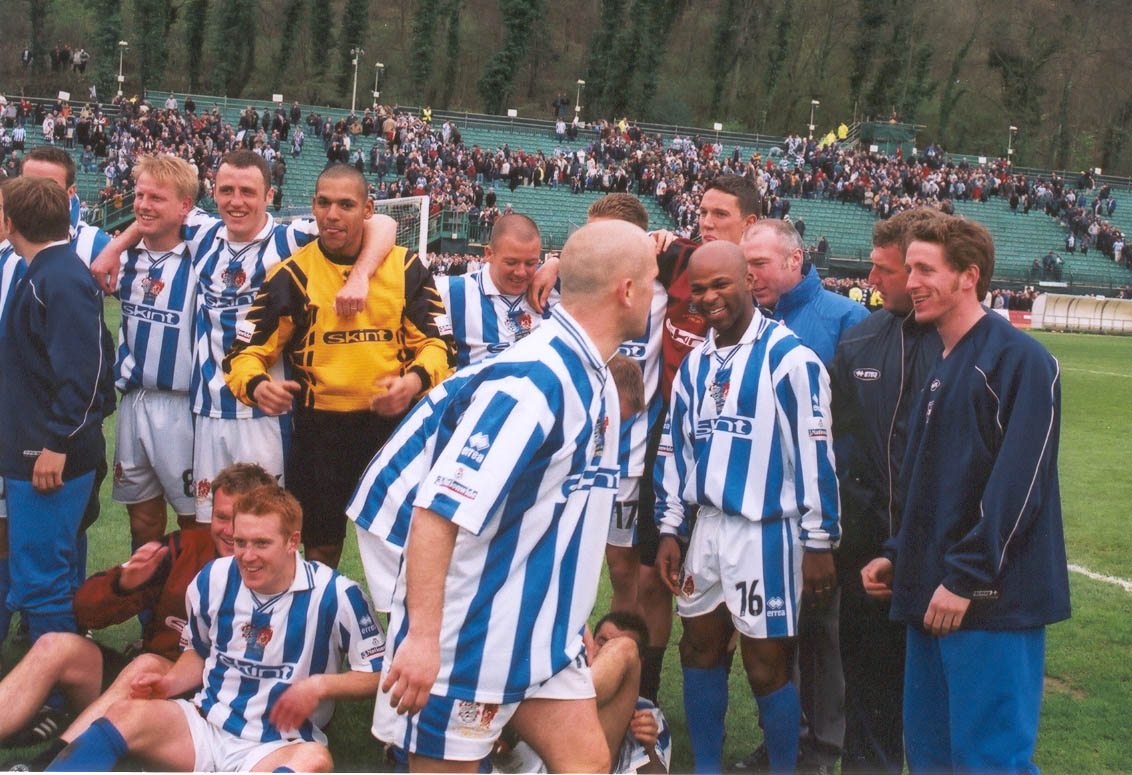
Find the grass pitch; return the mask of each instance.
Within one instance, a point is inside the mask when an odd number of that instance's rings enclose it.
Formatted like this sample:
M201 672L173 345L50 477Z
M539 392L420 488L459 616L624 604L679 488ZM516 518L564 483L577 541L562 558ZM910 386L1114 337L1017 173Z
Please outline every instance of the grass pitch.
M1060 361L1062 368L1063 411L1060 470L1069 561L1102 574L1132 580L1132 531L1126 530L1132 509L1132 480L1127 473L1126 445L1132 426L1132 338L1040 333L1035 335ZM1112 773L1129 771L1127 730L1132 698L1132 594L1118 586L1072 573L1073 619L1048 629L1046 690L1035 762L1047 773ZM386 767L368 730L373 706L366 702L341 703L328 731L337 769L344 771L384 771ZM110 480L102 488L102 517L90 532L89 568L96 571L128 558L129 532L125 509L110 499ZM742 757L760 741L755 704L740 667L732 673L724 760L727 765ZM661 703L674 733L673 772L691 772L692 760L683 714L680 671L676 647L681 631L677 620L665 661ZM138 636L138 624L133 621L98 633L98 639L116 647ZM340 570L355 579L364 579L351 530ZM605 613L609 599L608 583L604 581L595 611ZM117 326L117 305L107 305L108 325ZM109 451L114 443L113 420L105 427ZM4 653L9 665L19 655L9 644Z

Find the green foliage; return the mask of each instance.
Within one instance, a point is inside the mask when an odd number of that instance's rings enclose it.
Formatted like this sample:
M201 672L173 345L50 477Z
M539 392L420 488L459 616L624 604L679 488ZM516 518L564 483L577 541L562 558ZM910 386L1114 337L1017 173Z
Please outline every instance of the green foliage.
M167 56L166 32L171 15L169 0L134 0L134 18L136 27L133 36L137 40L136 48L139 60L139 75L143 88L158 88L162 85Z
M856 39L850 51L850 65L849 88L850 96L855 100L861 97L866 82L872 70L873 57L881 38L881 31L888 23L890 0L859 0L859 13L856 31Z
M657 89L659 72L662 62L662 57L672 29L681 9L682 0L653 0L651 12L646 20L646 31L642 38L640 49L640 66L638 70L638 87L633 108L635 113L648 120L663 120L663 113L657 111L653 104Z
M198 55L204 48L209 0L190 0L186 5L185 21L187 58L188 68L188 87L190 92L197 92L201 87L201 69L202 57Z
M92 59L93 77L99 93L108 99L117 92L117 76L119 60L118 44L121 27L120 0L92 0L96 25L92 45Z
M219 0L213 10L206 52L211 68L207 83L213 93L236 97L243 91L255 65L255 49L256 37L253 33L256 27L256 11L254 3L247 3L242 0Z
M615 79L612 69L615 35L622 22L621 18L625 5L624 0L601 0L598 23L595 27L590 39L587 59L585 96L586 115L594 118L609 115L609 102L606 94L616 88Z
M1015 141L1016 159L1023 163L1030 163L1029 153L1038 134L1034 131L1042 121L1042 99L1048 90L1043 74L1054 55L1058 53L1063 44L1061 39L1049 34L1033 19L1028 19L1024 39L1016 40L1000 29L992 36L987 58L988 67L997 73L1000 79L1002 104L1010 121L1021 129Z
M297 42L292 36L280 36L278 49L275 56L271 73L271 93L276 93L281 90L289 63L295 54ZM280 29L298 31L304 4L304 0L287 0L283 14L283 22Z
M415 92L423 95L427 92L433 72L435 41L441 4L440 0L418 0L417 7L413 15L411 45L411 49L414 53L410 66L411 81ZM431 102L426 97L422 102Z
M30 25L29 46L35 61L41 69L46 66L48 48L46 41L44 28L47 15L48 0L28 0L28 14Z
M344 10L339 43L341 53L338 72L338 92L346 97L350 96L354 73L353 57L350 52L352 48L361 46L364 39L367 26L369 0L346 0ZM368 73L368 68L364 67L363 60L358 60L358 71ZM362 104L370 104L365 99Z
M477 82L477 90L483 100L486 112L498 114L502 112L512 92L515 75L527 51L527 46L541 12L541 0L499 0L504 34L501 47L486 65L480 78Z
M714 28L709 71L712 87L709 111L712 115L719 115L721 109L726 79L729 74L737 33L734 23L734 18L742 4L741 0L723 0Z
M314 102L322 102L330 99L332 73L328 73L328 58L322 53L335 49L332 25L332 10L329 4L321 0L310 0L308 7L308 26L311 40L315 50L308 67L309 76L306 86L307 100Z
M460 45L461 13L463 6L463 0L448 0L447 23L446 44L445 42L446 62L442 80L443 86L442 100L444 104L450 105L457 77L461 52Z

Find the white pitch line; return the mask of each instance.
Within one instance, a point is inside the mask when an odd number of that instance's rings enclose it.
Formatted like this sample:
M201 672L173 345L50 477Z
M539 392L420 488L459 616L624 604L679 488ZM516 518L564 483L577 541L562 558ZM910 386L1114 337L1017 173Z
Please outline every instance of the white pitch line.
M1094 580L1110 583L1121 587L1126 591L1132 593L1132 581L1108 575L1097 573L1078 565L1072 563L1068 565L1068 569Z
M1086 369L1074 367L1062 367L1062 371L1067 371L1083 373L1102 376L1111 376L1115 377L1132 378L1132 374Z

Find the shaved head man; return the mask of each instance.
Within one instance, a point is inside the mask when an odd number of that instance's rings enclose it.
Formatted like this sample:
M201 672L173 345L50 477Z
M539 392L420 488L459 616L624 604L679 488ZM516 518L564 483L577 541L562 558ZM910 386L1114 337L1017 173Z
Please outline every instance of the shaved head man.
M620 221L602 221L581 227L567 242L561 257L561 302L540 329L502 354L459 372L427 397L436 403L410 415L402 428L418 423L427 459L419 484L394 503L386 492L381 512L365 519L387 536L408 503L414 505L405 553L393 593L390 631L397 634L377 705L373 729L380 739L407 745L411 771L474 772L508 721L552 771L609 772L610 752L598 717L593 680L585 660L581 632L594 604L617 483L620 416L618 394L607 364L622 342L643 334L657 270L653 245L639 227ZM512 649L509 660L483 659L492 643ZM395 478L418 463L391 457ZM492 549L502 539L515 547L503 558ZM476 590L475 598L495 600L494 606L473 605L466 590ZM525 589L534 580L547 594L530 596ZM470 703L478 709L473 720L464 708ZM462 633L482 633L470 643ZM563 442L577 451L563 456Z

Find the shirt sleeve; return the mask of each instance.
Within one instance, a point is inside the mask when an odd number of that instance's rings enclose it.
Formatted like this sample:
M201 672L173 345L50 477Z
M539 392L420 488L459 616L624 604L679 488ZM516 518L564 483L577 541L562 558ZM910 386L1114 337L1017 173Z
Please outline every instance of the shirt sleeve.
M1026 351L1000 375L980 373L985 383L985 399L993 409L993 421L998 442L997 454L980 501L980 518L974 527L948 550L945 556L947 571L942 582L947 589L960 596L970 597L975 590L994 586L1008 561L1012 542L1032 529L1034 522L1047 512L1051 499L1059 499L1057 457L1060 420L1060 372L1058 362L1047 353L1035 353Z
M224 358L223 369L228 387L239 400L251 406L257 406L252 396L258 384L269 379L268 370L275 364L289 342L296 326L295 317L307 308L305 294L284 262L276 266L259 292L246 318L236 326L236 336L231 349Z
M405 305L402 322L405 345L414 355L408 369L415 369L422 378L423 390L427 390L443 381L452 371L455 350L452 337L452 326L443 302L431 275L415 253L410 253L406 261L405 270Z
M778 425L784 436L782 448L794 473L796 503L800 518L800 539L807 550L827 551L836 548L840 535L838 486L830 425L830 395L828 374L816 355L803 346L796 346L784 359L782 365L774 375L776 403L780 413Z
M200 249L206 242L210 242L210 237L215 235L216 230L222 225L222 221L218 218L197 207L193 207L183 222L181 230L181 236L188 246L194 261L198 256Z
M103 376L110 368L103 343L102 295L92 282L74 282L68 274L44 284L46 332L45 336L46 350L56 383L49 399L44 448L67 454L71 440L93 424L100 424L103 418L99 401Z
M186 624L182 631L181 642L181 650L193 649L203 659L208 659L211 647L210 622L205 603L208 599L211 575L217 565L215 561L207 564L190 583L186 590Z
M687 510L682 496L688 477L694 475L695 469L693 423L690 410L693 400L690 373L684 362L676 378L669 410L662 429L662 434L654 467L654 487L656 496L655 517L660 534L688 538L690 534L687 517Z
M376 617L369 599L357 584L340 575L337 580L340 585L337 627L342 649L346 656L350 671L377 673L381 672L386 640L385 631Z
M560 396L547 395L528 378L508 376L490 383L479 383L465 411L461 401L451 401L445 409L438 434L436 459L416 494L414 506L429 509L472 533L479 534L518 478L535 459L557 421L556 413L551 407L561 404Z

